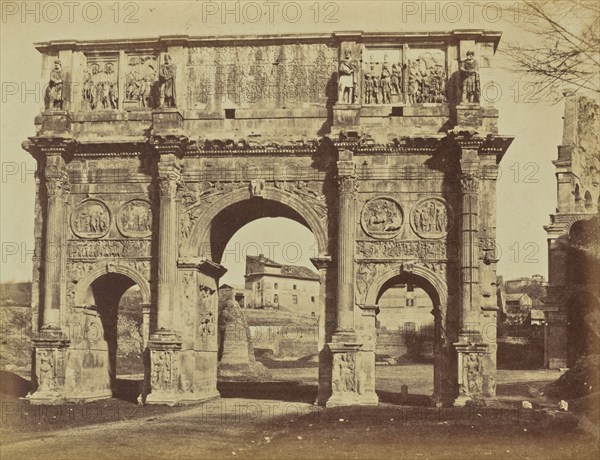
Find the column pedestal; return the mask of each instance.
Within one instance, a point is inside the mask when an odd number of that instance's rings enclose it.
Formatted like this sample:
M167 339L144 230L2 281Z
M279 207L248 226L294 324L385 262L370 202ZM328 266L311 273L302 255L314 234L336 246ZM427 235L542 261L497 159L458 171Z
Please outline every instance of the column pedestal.
M181 337L174 332L162 328L150 335L148 346L150 357L150 366L149 375L146 375L146 382L150 387L150 393L145 397L145 402L151 404L159 404L176 405L180 400L181 396L181 392L179 388L179 355L182 345Z
M486 396L484 393L485 381L485 366L486 356L488 352L488 344L484 343L472 343L460 341L454 344L458 355L457 365L458 369L458 383L459 393L458 397L454 402L454 406L464 406L469 403L472 404L482 403Z
M375 359L374 350L363 350L363 344L359 342L357 334L350 332L341 332L334 334L332 343L327 344L332 354L333 367L332 372L332 394L326 404L327 407L354 405L378 405L378 397L374 390L374 365Z
M66 352L70 342L59 327L54 325L43 327L33 340L35 353L34 371L37 382L37 387L35 392L27 395L27 399L33 404L60 404L66 401L65 390Z

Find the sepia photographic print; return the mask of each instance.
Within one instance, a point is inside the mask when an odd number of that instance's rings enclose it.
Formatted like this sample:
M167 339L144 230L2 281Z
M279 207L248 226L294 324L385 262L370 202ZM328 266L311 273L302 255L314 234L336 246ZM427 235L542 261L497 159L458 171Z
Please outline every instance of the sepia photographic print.
M1 1L1 75L0 454L3 459L433 459L598 459L600 455L600 3L586 0L434 1L78 1Z

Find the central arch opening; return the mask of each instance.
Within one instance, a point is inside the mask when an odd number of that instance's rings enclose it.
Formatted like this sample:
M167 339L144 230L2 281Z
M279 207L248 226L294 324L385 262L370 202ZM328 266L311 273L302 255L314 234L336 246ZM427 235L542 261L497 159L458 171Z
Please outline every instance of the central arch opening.
M436 361L439 360L437 346L440 339L440 300L436 290L428 281L421 277L410 273L403 273L392 277L383 284L377 293L376 302L379 308L376 320L376 389L382 401L395 403L425 405L429 403L434 392L434 377Z
M273 200L253 198L230 205L215 216L210 226L210 247L212 259L229 270L219 281L219 314L218 345L219 372L218 389L223 397L266 397L287 400L314 402L317 390L319 329L324 302L319 274L310 259L320 254L317 240L306 219L289 205ZM230 364L244 359L255 360L256 365L244 366ZM231 333L229 321L237 322L235 336ZM242 324L233 313L235 309L244 317Z

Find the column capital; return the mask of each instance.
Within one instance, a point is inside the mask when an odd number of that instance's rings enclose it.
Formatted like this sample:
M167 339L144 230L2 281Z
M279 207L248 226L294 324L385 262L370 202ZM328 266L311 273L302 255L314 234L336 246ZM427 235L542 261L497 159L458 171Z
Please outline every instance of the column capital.
M462 173L460 179L461 189L463 193L477 193L479 185L479 175L472 173Z
M310 259L313 264L318 270L330 268L334 262L331 256L317 256L319 257L314 257L310 258Z
M47 194L50 196L61 196L70 193L70 185L66 163L61 155L57 154L46 158L46 160L43 172Z

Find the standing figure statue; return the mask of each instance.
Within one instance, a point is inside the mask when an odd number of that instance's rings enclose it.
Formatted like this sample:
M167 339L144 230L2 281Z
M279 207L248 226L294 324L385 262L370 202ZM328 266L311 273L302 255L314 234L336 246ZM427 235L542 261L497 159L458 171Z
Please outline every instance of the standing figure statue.
M466 59L462 61L460 69L461 73L462 99L463 103L480 103L480 89L479 70L477 61L474 58L474 52L470 50L466 54Z
M160 67L159 77L160 87L160 107L176 107L176 92L175 88L176 68L171 62L171 58L169 54L164 55L164 63Z
M381 77L380 83L381 87L382 103L387 104L391 103L391 88L392 90L391 83L391 73L389 68L387 62L384 62L382 66Z
M356 74L356 64L351 59L351 53L349 49L345 51L344 59L340 62L338 72L338 101L351 104L355 102L356 92L355 90L357 81Z
M54 61L54 69L50 73L49 85L46 91L46 110L63 110L63 87L62 68L61 61L58 59Z
M391 78L391 82L392 94L399 95L402 93L401 89L402 85L401 68L401 64L393 64L392 67Z

